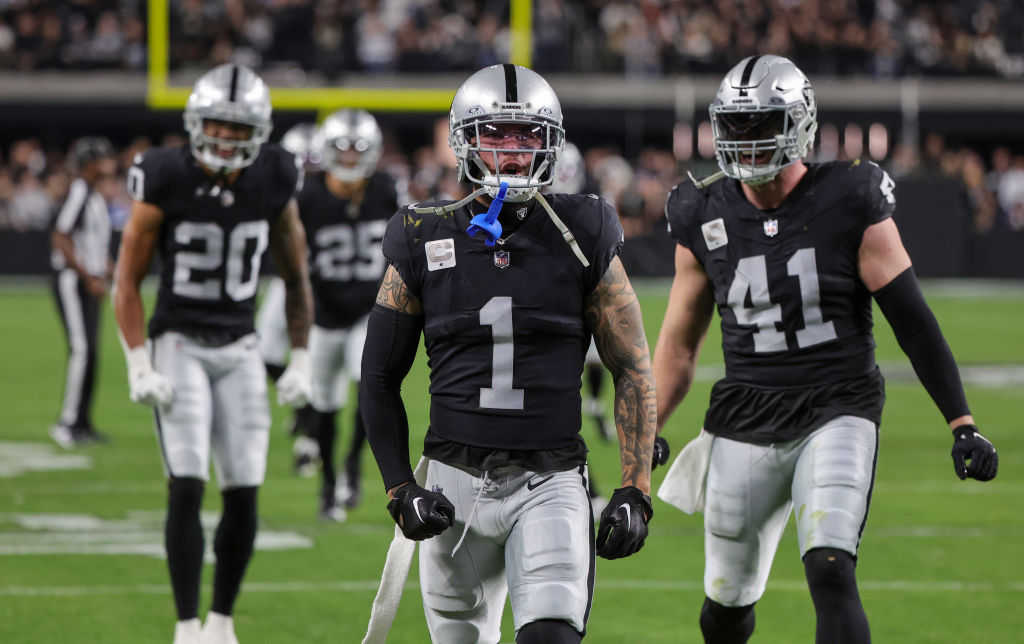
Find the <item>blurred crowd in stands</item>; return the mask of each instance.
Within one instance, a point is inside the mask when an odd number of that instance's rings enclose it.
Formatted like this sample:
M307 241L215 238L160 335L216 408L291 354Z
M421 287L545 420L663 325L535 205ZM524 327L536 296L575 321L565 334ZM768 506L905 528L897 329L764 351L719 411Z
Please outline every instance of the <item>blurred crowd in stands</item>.
M984 234L994 230L1024 231L1024 156L1000 146L984 157L969 147L950 149L940 133L927 134L919 151L898 144L883 164L897 182L897 199L901 180L911 178L943 178L960 183L974 232ZM698 159L680 164L668 148L644 147L636 158L626 159L615 147L599 146L582 149L586 175L582 192L599 194L617 207L627 238L664 234L664 204L668 191L691 172L700 178L718 170L713 159ZM71 175L64 149L45 149L35 137L15 141L6 149L0 149L0 229L48 231L66 193ZM459 198L466 193L453 174L454 159L447 144L447 119L437 120L433 144L410 151L400 149L393 136L386 135L381 168L395 176L407 201ZM156 142L142 137L118 148L118 161L110 165L99 187L109 202L114 229L119 229L128 215L129 201L124 188L124 173L135 154L154 144L178 145L186 142L182 134L171 134ZM826 160L819 147L811 160Z
M828 74L889 78L907 75L976 75L1024 78L1024 3L1016 0L617 0L533 0L534 65L539 72L613 73L648 76L690 73L722 74L737 60L755 51L787 56L812 77ZM471 71L509 58L509 0L176 0L168 0L171 67L201 67L231 60L265 71L278 67L293 72L293 83L302 84L308 70L332 80L346 73ZM0 69L115 69L143 71L146 65L146 0L0 0Z
M750 52L769 52L790 57L810 76L988 75L1024 79L1024 3L1019 0L722 0L718 2L691 0L533 0L532 7L534 66L539 72L612 73L652 76L691 73L720 74ZM508 59L510 2L501 0L168 0L171 67L202 69L231 60L265 71L277 70L301 85L310 70L331 79L347 73L380 74L425 71L468 71ZM146 70L147 4L145 0L0 0L0 70ZM949 149L940 134L929 134L918 150L896 144L884 162L896 180L913 176L943 176L959 181L973 213L973 229L981 234L998 227L1024 231L1024 156L1006 147L982 153L968 148ZM642 236L661 229L665 193L690 170L700 177L716 170L710 158L679 164L666 140L664 149L646 148L630 159L612 146L583 149L587 173L585 191L601 194L618 207L627 236ZM47 230L69 186L64 149L47 149L31 136L13 141L9 133L0 155L0 229ZM463 191L452 175L445 120L439 121L432 146L403 151L392 140L382 164L406 186L410 201L456 196ZM134 153L154 143L181 142L174 134L163 141L137 140L122 146L120 160L102 184L118 228L129 211L122 175Z

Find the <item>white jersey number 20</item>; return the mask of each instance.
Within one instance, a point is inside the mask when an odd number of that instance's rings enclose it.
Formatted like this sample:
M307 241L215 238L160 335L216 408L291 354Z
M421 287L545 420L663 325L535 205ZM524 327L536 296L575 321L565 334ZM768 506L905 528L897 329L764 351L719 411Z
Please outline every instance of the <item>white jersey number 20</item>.
M227 252L224 254L224 232L220 225L210 222L181 222L175 228L173 234L176 242L183 245L190 245L199 242L200 250L181 250L174 254L173 292L178 295L195 299L214 300L221 298L221 288L232 300L239 301L253 297L257 291L261 258L268 245L269 223L264 220L242 222L233 228L227 239ZM203 279L194 279L193 271L216 271L225 263L224 279L214 276Z

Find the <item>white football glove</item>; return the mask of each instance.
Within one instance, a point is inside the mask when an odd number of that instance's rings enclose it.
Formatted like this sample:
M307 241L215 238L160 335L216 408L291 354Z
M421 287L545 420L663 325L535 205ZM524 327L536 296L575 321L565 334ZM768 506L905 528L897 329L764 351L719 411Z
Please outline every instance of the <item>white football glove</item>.
M150 406L166 406L173 400L173 386L168 379L153 369L151 360L144 344L127 351L126 357L128 368L128 378L130 399L135 402Z
M276 382L277 398L279 405L287 405L295 407L301 407L307 404L312 397L312 375L310 359L306 348L294 348L291 352L287 368Z

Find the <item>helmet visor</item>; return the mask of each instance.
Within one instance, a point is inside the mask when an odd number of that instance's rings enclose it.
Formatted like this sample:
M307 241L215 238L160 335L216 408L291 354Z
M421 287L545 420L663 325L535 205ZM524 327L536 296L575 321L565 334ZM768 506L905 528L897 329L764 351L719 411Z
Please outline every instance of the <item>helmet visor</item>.
M772 140L778 135L785 132L786 110L767 110L769 111L746 112L717 112L719 131L719 139L733 141L749 141Z
M540 124L520 122L481 122L477 130L476 144L482 149L517 151L518 150L535 150L546 147L545 143L546 127Z
M470 143L476 150L480 160L490 173L497 175L532 177L540 168L541 163L547 159L549 128L546 124L523 122L477 121L474 128L470 130Z

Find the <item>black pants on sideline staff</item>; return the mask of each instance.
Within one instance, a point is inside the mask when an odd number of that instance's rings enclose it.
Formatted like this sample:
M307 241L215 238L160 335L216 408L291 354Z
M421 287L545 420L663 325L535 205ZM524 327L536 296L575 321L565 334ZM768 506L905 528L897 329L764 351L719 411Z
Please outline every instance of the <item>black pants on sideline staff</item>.
M60 423L70 428L91 428L91 410L97 363L97 351L100 301L86 291L84 285L73 269L63 269L56 274L53 284L57 303L68 341L69 353L60 418Z

